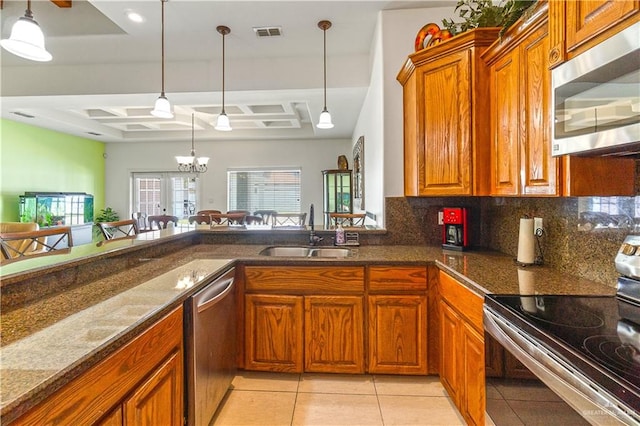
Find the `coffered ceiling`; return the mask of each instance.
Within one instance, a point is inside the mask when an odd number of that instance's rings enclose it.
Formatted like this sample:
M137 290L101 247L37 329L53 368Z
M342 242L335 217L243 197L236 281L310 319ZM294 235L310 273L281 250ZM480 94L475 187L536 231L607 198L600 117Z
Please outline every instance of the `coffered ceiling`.
M51 1L32 1L33 14L45 33L47 50L54 56L51 62L39 63L21 59L1 49L1 117L106 142L185 140L191 137L191 115L195 116L195 132L198 139L249 139L253 140L350 138L369 85L370 53L378 11L392 9L456 6L454 1L306 1L217 1L169 0L165 6L166 93L174 108L175 118L167 120L153 117L150 112L161 88L161 0L124 1L110 0L72 0L72 7L59 7ZM318 130L315 125L323 105L323 39L317 21L330 19L334 26L327 31L327 104L336 126L329 130ZM230 26L231 32L226 38L225 109L231 120L233 132L218 132L212 128L221 107L222 36L215 31L217 25ZM1 9L2 38L7 38L14 21L25 13L26 1L4 0ZM134 24L126 15L132 11L139 13L144 22ZM278 29L280 36L273 36L265 27Z

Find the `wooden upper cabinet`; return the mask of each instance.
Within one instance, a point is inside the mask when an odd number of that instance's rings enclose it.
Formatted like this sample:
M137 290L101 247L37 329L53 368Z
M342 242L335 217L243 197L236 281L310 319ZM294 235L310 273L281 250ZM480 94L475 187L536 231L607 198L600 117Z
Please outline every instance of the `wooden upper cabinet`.
M548 19L549 2L540 2L534 10L507 30L501 39L488 48L482 56L489 68L490 81L491 175L491 196L595 196L634 195L635 162L632 158L614 157L579 157L573 156L551 157L552 116L551 93L552 89L548 55L550 45Z
M555 66L574 57L639 20L640 14L640 0L549 0L551 39L551 45L549 54L550 66Z
M404 99L403 103L405 196L487 195L489 191L489 131L486 125L489 119L488 80L488 70L479 55L498 37L499 28L480 28L462 34L436 46L411 54L397 78L403 86Z
M529 18L510 28L500 41L491 46L483 56L490 70L491 128L491 195L560 195L559 160L551 156L550 128L551 82L548 60L549 46L546 3L542 3Z

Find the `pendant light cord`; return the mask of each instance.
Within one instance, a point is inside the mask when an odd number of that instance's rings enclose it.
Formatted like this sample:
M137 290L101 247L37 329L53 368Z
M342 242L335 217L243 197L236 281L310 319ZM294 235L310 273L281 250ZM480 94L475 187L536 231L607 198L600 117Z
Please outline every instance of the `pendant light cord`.
M226 114L225 109L225 41L226 35L223 31L222 36L223 38L222 43L222 114Z
M326 62L326 28L323 28L323 35L324 53L323 57L324 67L324 111L326 111L327 110L326 105L327 104L326 99L326 85L327 87L326 78L327 73Z
M162 58L161 71L161 76L162 80L161 85L161 96L165 97L165 2L168 0L161 0L162 7L161 10L161 23L162 21L161 30L162 33L161 38L161 49L162 53L161 54Z
M31 0L27 0L27 8L25 12L25 16L31 19L33 19L33 14L31 10Z
M192 141L191 156L195 157L194 139L194 113L192 113ZM194 159L195 161L195 158Z

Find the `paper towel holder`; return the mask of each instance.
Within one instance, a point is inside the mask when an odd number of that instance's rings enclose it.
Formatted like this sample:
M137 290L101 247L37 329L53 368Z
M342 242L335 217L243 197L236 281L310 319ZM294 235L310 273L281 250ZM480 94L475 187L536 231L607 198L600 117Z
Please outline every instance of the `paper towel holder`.
M545 233L543 228L534 228L533 223L534 219L529 217L528 215L524 215L520 220L520 225L518 241L518 251L517 256L514 260L515 264L520 267L539 266L543 265L544 259L541 241L541 238Z

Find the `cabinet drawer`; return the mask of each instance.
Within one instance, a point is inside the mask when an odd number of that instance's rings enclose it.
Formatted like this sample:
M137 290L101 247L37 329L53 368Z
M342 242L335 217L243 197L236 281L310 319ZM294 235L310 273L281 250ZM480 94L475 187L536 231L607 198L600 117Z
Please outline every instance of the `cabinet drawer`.
M440 271L439 277L440 281L440 292L441 296L446 302L452 306L475 327L477 331L483 332L483 322L482 318L483 310L483 298L477 295L447 274Z
M245 287L247 291L273 291L284 292L288 294L300 294L310 292L325 294L364 292L364 267L256 267L246 266L245 271Z
M370 267L368 276L369 280L369 291L427 291L427 267L393 267L395 266L381 267Z

